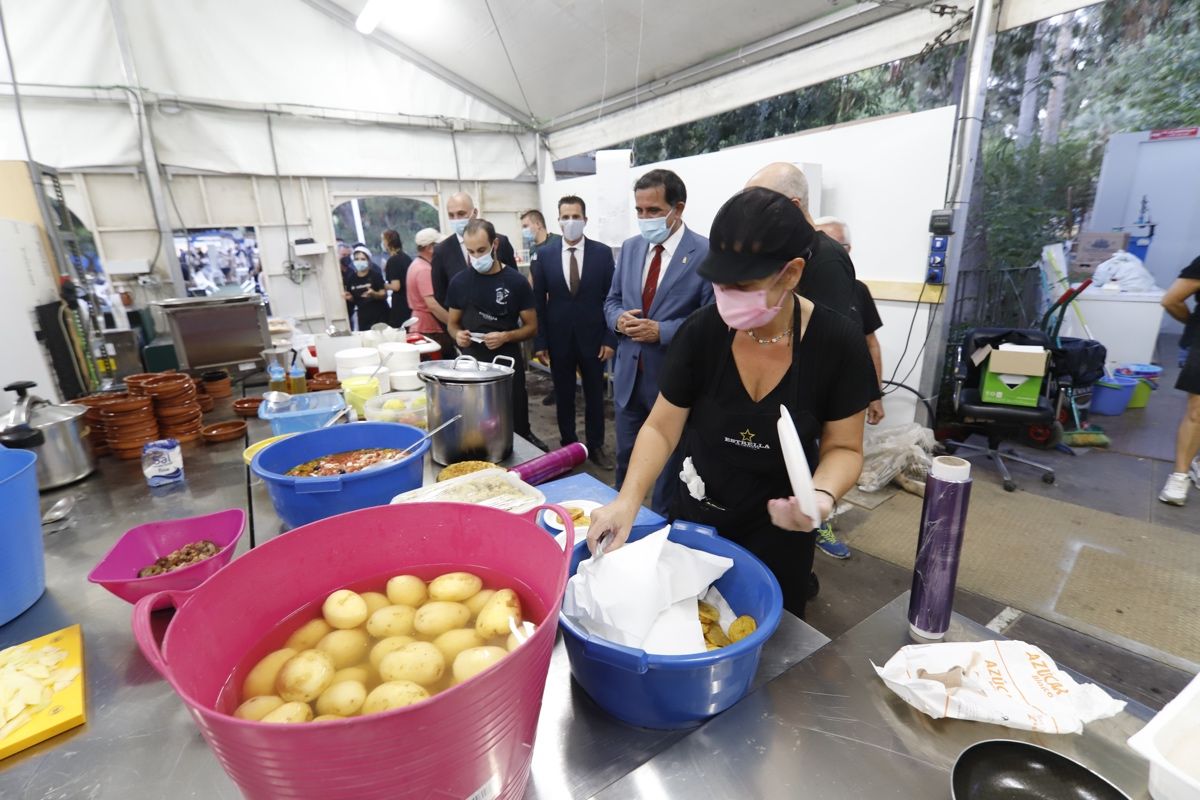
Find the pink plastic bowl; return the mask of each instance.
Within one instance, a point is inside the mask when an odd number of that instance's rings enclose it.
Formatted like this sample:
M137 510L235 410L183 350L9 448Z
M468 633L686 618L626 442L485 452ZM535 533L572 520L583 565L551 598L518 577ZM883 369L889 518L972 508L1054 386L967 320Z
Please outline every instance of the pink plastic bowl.
M118 597L130 603L157 592L172 590L181 591L198 586L230 562L245 528L246 514L242 509L230 509L210 514L172 520L162 520L141 525L128 530L88 575L88 580L103 587ZM204 539L211 541L220 548L217 554L207 559L164 574L142 578L136 577L140 569L186 545Z

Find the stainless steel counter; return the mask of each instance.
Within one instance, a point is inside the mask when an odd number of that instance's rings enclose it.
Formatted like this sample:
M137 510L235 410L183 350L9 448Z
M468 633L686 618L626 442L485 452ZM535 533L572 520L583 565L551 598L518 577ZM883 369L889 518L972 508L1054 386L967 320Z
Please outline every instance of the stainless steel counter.
M232 507L248 509L258 544L282 531L261 482L252 480L240 456L247 442L237 441L213 446L194 444L184 446L186 483L155 490L147 488L138 463L104 458L98 473L84 482L41 496L44 509L66 494L76 496L77 504L65 529L46 536L47 592L30 610L0 629L0 649L75 623L83 624L88 722L81 726L0 762L0 798L159 800L163 798L237 799L240 793L218 764L181 701L140 654L130 631L130 606L87 580L86 575L125 530L143 522L201 514ZM568 660L561 640L553 654L535 750L530 797L551 798L586 796L599 791L686 734L646 731L626 727L602 713L570 679ZM765 684L827 642L826 638L799 620L786 614L778 632L765 648L756 683ZM520 438L514 444L513 464L541 453ZM251 419L250 442L270 434L265 425ZM249 530L238 547L242 553L250 546Z
M1148 765L1128 748L1124 741L1143 726L1153 712L1132 702L1116 717L1091 723L1081 735L1045 735L960 720L933 720L900 700L875 674L871 662L882 666L908 640L906 593L775 680L595 796L600 800L623 798L704 800L710 798L820 797L824 800L875 800L879 798L944 798L950 794L950 770L958 754L969 745L985 739L1001 738L1028 741L1053 749L1094 769L1135 798L1147 798ZM956 614L947 641L974 641L996 638L992 631Z

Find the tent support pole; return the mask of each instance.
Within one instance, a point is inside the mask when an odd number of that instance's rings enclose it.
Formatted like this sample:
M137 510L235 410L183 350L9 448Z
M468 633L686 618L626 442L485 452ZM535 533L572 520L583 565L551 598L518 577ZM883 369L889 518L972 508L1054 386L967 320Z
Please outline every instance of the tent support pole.
M949 237L941 307L930 305L930 314L941 313L941 320L931 328L925 345L920 384L921 397L930 398L939 393L942 383L943 365L951 323L952 299L967 236L967 223L974 177L980 152L985 102L998 24L1000 3L995 0L976 0L968 46L968 62L960 96L953 140L945 207L954 211L954 235ZM928 426L933 427L936 421L928 420Z
M164 257L176 297L187 297L187 287L173 243L174 233L171 227L163 190L162 175L143 98L125 18L120 0L110 0L109 4L123 73L126 84L132 87L129 103L131 112L138 127L141 152L150 200L156 223L160 236L158 257Z

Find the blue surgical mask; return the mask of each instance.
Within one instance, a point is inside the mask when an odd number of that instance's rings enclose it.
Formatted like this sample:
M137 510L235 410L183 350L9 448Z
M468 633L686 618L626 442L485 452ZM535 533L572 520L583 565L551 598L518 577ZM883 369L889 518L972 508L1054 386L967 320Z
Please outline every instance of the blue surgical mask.
M523 240L527 248L533 244L534 240L534 234L532 230L527 228L522 230L522 234Z
M638 223L642 237L652 244L660 244L668 239L670 235L670 229L668 225L668 221L670 217L670 212L667 216L654 218L639 219Z
M480 257L471 259L471 265L479 274L485 274L492 269L494 262L493 255L489 252Z
M355 259L354 264L355 270L360 273L365 273L369 271L370 265L369 261L364 259Z
M449 221L449 223L452 229L457 236L462 237L466 227L469 222L469 219L453 219Z
M569 242L573 242L578 240L582 237L586 222L584 219L562 219L560 225L564 238Z

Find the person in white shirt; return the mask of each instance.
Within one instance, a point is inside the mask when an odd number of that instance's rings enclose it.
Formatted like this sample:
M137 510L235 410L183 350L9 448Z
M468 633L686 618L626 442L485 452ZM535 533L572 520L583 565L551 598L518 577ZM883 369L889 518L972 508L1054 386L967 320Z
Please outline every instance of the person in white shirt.
M548 240L537 252L537 260L531 260L531 276L539 325L534 348L539 358L550 366L556 400L558 425L563 446L578 441L575 413L576 373L581 378L585 404L585 431L590 460L601 469L614 469L614 463L605 449L604 386L604 365L614 356L617 334L606 324L604 306L613 279L614 263L611 247L584 237L587 221L585 200L576 196L566 196L559 200L559 223L563 234L560 240Z
M687 228L682 219L687 198L685 183L671 170L654 169L637 179L633 190L640 235L624 241L604 311L608 325L619 336L613 378L616 419L616 486L622 485L636 438L658 396L658 378L668 347L677 331L691 313L713 302L713 284L699 276L697 269L708 253L708 240ZM667 463L654 488L651 505L658 513L668 513L679 484L680 455L676 453Z

